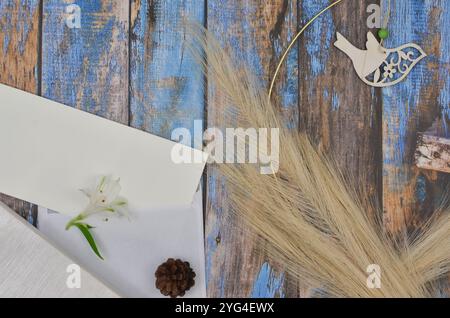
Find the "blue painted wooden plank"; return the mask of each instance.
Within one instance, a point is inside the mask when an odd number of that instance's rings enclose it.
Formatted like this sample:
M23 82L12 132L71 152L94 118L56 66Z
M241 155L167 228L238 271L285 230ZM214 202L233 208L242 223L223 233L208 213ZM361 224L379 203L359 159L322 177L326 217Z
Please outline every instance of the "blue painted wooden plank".
M66 7L74 2L70 0L50 0L43 3L42 45L42 93L44 97L124 123L128 123L128 41L129 19L129 3L125 1L99 0L75 2L81 9L81 28L70 28L66 23L67 18Z
M0 82L35 94L39 93L39 30L40 0L23 0L19 1L9 0L2 0L0 3ZM5 203L11 208L27 219L30 223L35 224L37 213L37 206L0 194L0 200ZM2 149L2 151L8 151L8 149Z
M392 232L399 232L408 227L415 228L437 208L450 178L442 174L418 170L414 164L414 151L418 132L426 131L434 123L441 136L449 135L448 127L450 98L449 91L449 77L450 61L448 20L450 22L450 2L442 0L392 1L391 16L389 27L391 35L384 44L388 47L396 47L402 44L412 42L419 44L428 55L411 72L405 81L397 85L383 90L383 173L385 224Z
M185 128L191 131L192 139L188 144L199 147L193 144L194 132L194 121L203 121L205 116L204 87L203 71L188 52L185 30L182 23L185 18L203 25L205 24L205 0L162 1L142 0L132 2L131 10L130 67L130 125L165 138L171 138L172 131L177 128Z
M187 49L185 29L183 25L184 17L204 25L205 7L204 0L162 1L132 1L131 42L131 66L130 125L142 129L166 138L170 138L173 129L183 127L189 129L193 136L194 120L204 121L204 96L203 73L201 68L190 55Z
M215 166L208 167L206 218L206 259L208 294L214 297L271 297L284 295L284 276L279 273L280 269L271 267L266 263L255 239L250 237L240 229L238 220L230 219L226 185L224 178L219 173ZM297 1L273 1L267 2L253 1L224 1L208 0L207 17L208 28L230 52L238 62L242 63L254 72L264 86L268 87L278 59L293 36L297 26ZM298 86L297 51L293 50L288 56L287 63L283 68L275 89L273 99L284 114L288 126L296 128L298 119ZM211 87L208 91L208 126L222 127L224 110L227 106Z
M308 55L310 68L310 76L314 78L321 74L325 74L329 61L332 45L334 41L336 31L333 19L333 11L328 11L321 16L317 22L312 24L305 32L304 36L305 40L303 41ZM313 1L315 2L306 1L302 1L301 6L301 19L302 25L306 24L309 20L329 4L328 0ZM299 65L303 65L302 60Z
M343 1L319 17L304 34L300 39L299 58L299 105L300 109L299 124L300 130L307 133L319 149L330 155L346 177L362 195L372 201L375 206L381 206L381 119L381 102L379 96L380 92L364 84L358 77L349 58L333 45L336 40L336 32L340 32L357 47L364 48L367 40L366 34L369 30L366 23L367 17L366 12L368 4L375 3L371 0L365 1ZM306 23L331 2L327 0L312 1L302 0L299 9L301 25ZM307 295L317 294L322 286L310 286L317 289L307 290ZM376 213L371 206L367 206L367 214Z
M373 198L375 204L379 204L381 200L380 186L381 164L381 124L379 118L381 105L378 92L363 83L357 76L350 59L332 45L336 39L336 32L340 32L356 46L363 48L367 40L366 35L369 30L366 24L367 17L366 12L367 6L374 1L343 1L324 14L315 21L300 40L299 79L300 129L307 132L320 148L329 153L347 176L354 182L363 186L359 188L363 194ZM301 24L303 25L330 3L328 0L302 1L300 10L301 14Z

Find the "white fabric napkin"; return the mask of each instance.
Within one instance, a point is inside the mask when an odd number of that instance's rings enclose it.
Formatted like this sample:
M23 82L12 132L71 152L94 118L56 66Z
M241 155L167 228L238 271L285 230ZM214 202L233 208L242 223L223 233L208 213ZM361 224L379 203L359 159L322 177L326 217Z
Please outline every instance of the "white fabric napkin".
M117 297L119 296L84 269L79 267L82 284L77 288L69 288L67 282L73 272L69 269L75 261L65 255L51 244L32 226L5 205L0 202L0 297L28 297L32 298L55 297L61 298L66 297L74 298L85 297Z

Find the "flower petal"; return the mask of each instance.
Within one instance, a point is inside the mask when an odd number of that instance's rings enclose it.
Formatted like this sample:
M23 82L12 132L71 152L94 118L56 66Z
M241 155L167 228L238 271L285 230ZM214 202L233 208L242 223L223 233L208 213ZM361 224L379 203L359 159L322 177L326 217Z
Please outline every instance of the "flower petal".
M121 190L121 186L120 185L119 180L110 180L112 179L106 181L104 185L102 194L106 197L106 202L110 203L115 200L118 196Z

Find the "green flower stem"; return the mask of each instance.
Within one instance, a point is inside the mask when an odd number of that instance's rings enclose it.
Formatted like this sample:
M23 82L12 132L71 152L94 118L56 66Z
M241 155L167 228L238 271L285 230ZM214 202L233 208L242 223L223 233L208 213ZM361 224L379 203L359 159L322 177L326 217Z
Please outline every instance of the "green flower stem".
M68 230L77 223L78 223L84 219L84 217L83 213L80 213L80 214L71 219L67 224L65 229Z
M93 237L89 230L93 228L93 227L88 224L81 222L81 221L85 219L85 215L81 212L80 214L73 218L68 222L66 226L66 230L68 230L72 227L74 226L80 230L80 231L86 239L94 253L101 259L103 260L103 258L100 253Z

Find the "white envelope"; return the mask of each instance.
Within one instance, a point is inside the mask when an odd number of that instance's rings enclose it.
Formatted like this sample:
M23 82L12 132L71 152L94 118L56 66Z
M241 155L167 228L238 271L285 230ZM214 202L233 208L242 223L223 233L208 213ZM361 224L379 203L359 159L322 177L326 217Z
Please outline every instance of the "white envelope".
M201 190L194 197L192 206L185 208L168 208L153 210L149 213L136 213L131 220L114 218L110 218L106 221L99 215L89 218L89 224L96 226L92 231L104 260L99 259L92 251L86 240L77 229L64 230L69 217L39 208L38 214L38 227L40 231L73 259L78 260L78 264L106 283L122 297L164 297L155 286L155 272L158 266L169 258L178 258L188 262L196 274L194 286L186 292L185 297L206 297L202 197Z
M194 158L203 158L202 162L184 163L178 164L172 161L171 154L175 143L171 141L99 117L4 85L0 85L0 143L3 149L0 158L0 192L72 216L80 213L87 203L87 198L78 190L95 186L99 176L108 175L120 178L122 189L121 195L128 199L131 213L171 206L190 206L206 161L206 154L184 146L183 150L191 152Z

